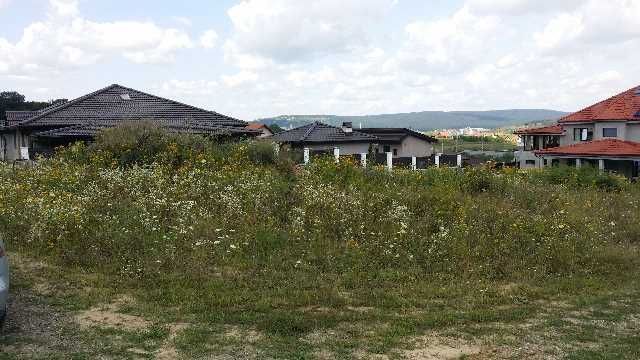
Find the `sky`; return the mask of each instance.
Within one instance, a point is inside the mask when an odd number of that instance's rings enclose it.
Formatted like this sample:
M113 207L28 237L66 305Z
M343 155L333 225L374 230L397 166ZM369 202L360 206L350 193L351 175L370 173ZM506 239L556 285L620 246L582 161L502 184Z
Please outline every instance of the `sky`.
M438 110L481 110L523 108L539 108L574 111L640 84L640 0L226 0L0 0L0 90L17 90L31 100L74 98L116 83L247 120L286 114L321 114L356 115Z

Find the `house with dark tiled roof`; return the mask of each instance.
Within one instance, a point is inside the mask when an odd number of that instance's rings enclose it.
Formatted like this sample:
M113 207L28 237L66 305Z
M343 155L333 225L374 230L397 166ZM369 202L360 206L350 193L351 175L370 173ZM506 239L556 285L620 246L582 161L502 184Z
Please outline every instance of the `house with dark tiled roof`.
M408 129L398 128L375 128L353 129L351 122L346 122L340 127L332 126L319 122L309 124L280 133L268 138L275 142L289 145L295 148L307 148L313 151L328 151L336 148L340 150L340 154L349 155L367 153L371 151L378 153L393 153L393 157L427 157L433 155L433 144L436 139Z
M435 138L407 128L362 128L357 131L374 136L378 138L374 151L378 153L384 153L391 152L394 157L428 157L432 155L434 151L433 144L438 143Z
M638 177L640 166L640 85L574 113L561 118L555 125L538 128L521 129L515 132L523 138L524 148L517 156L523 168L541 167L562 164L574 166L594 166L606 171L614 171L632 177Z
M248 123L231 117L146 93L116 84L67 102L58 103L37 112L7 112L7 123L0 130L0 156L2 160L10 160L21 159L28 149L30 154L41 152L46 153L54 147L77 141L91 141L100 130L133 121L150 121L170 131L221 137L252 137L260 135L260 131L247 128Z

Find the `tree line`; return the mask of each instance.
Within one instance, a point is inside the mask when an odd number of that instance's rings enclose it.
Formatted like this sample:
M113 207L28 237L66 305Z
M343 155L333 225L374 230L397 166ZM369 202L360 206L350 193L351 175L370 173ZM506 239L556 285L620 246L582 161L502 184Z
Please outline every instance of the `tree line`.
M0 120L2 121L6 120L6 111L36 111L47 107L54 103L68 100L66 99L61 99L51 100L47 102L39 101L26 101L25 96L15 91L4 91L0 93Z

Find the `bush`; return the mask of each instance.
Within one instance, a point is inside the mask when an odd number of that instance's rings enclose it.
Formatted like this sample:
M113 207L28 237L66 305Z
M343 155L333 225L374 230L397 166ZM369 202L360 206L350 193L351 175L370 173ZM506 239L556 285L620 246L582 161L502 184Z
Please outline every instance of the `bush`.
M278 157L274 147L274 143L265 141L254 141L249 143L248 148L248 156L249 160L255 164L261 165L274 164L276 163Z
M92 158L103 165L114 163L118 166L147 165L157 162L174 166L180 166L188 159L203 153L210 148L210 141L201 136L172 133L149 121L138 121L125 123L115 127L102 130L97 134L95 142L89 146L89 153Z

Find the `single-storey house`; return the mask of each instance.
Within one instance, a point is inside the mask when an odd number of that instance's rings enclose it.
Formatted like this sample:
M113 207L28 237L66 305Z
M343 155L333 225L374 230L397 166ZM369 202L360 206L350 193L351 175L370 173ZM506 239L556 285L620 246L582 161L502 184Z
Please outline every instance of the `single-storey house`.
M0 160L10 161L23 158L29 154L50 152L54 147L78 141L91 141L100 130L133 121L150 121L169 131L227 137L254 137L260 135L260 131L247 128L248 123L231 117L146 93L141 91L115 84L67 102L53 104L49 107L39 111L17 112L7 111L7 122L0 130Z
M258 131L261 133L256 137L260 138L266 138L273 135L274 131L268 126L267 125L255 122L251 122L247 127L247 129Z
M562 164L578 167L588 165L607 171L614 171L630 177L638 177L640 170L640 86L638 86L562 118L555 125L538 128L521 129L515 132L524 140L524 149L517 154L517 158L522 168L541 167Z
M351 122L346 122L340 127L333 126L318 122L309 124L280 133L268 138L275 142L289 145L295 148L307 148L313 151L327 151L339 148L340 154L348 155L373 152L380 153L392 152L394 157L430 157L433 153L433 145L438 140L408 129L398 128L379 128L353 129Z
M434 151L433 144L438 143L435 138L407 128L362 128L357 131L374 136L378 139L374 151L377 153L393 153L393 157L428 157L432 155Z

